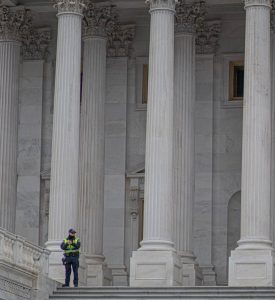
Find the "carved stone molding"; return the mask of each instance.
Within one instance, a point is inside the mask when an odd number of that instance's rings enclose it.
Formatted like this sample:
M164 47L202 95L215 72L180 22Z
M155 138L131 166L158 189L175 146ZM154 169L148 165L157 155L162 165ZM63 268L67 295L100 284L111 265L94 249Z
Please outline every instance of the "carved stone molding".
M46 28L37 29L31 28L30 30L23 35L22 43L22 47L23 59L26 60L41 60L46 58L47 50L49 42L50 42L51 36L50 30Z
M2 290L9 293L17 296L21 298L21 297L25 299L31 299L31 288L25 286L12 281L5 278L0 277L0 290Z
M202 25L201 24L205 22L206 14L206 2L203 0L195 2L191 4L187 4L185 0L179 0L178 4L176 6L176 11L175 20L176 18L175 26L176 32L195 32L198 27L199 29Z
M136 220L139 213L139 207L138 203L139 199L139 192L138 179L136 180L132 180L129 194L129 198L131 203L130 208L130 213L133 219ZM137 180L137 184L136 185L132 182L136 183Z
M178 1L179 0L145 0L146 3L150 5L150 10L151 12L155 10L171 10L175 11L175 6Z
M27 32L28 32L31 27L32 23L32 18L30 10L25 10L11 11L9 7L4 6L0 6L0 40L5 41L21 41L23 35Z
M59 14L62 13L73 13L80 14L82 15L84 10L86 9L88 2L88 0L50 0L54 3L54 7L57 8Z
M83 32L84 38L87 37L96 36L107 37L107 32L111 32L113 29L116 22L117 24L118 14L117 16L116 6L112 5L104 6L95 5L94 3L89 3L87 7L87 9L84 15L84 18L83 23L84 21Z
M219 36L221 32L221 22L219 21L206 21L208 22L203 22L200 27L197 27L196 48L196 52L199 54L215 54L219 45Z
M118 23L114 25L113 30L107 33L108 37L108 50L107 55L110 57L120 57L131 56L132 52L132 44L135 34L135 25L122 25Z

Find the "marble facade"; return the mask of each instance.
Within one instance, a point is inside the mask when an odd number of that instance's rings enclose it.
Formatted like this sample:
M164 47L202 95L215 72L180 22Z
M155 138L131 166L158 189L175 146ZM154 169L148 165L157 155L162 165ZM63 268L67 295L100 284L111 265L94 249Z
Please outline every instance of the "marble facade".
M105 134L104 141L105 146L101 185L104 181L104 190L99 197L97 204L90 202L90 195L86 195L87 199L83 209L90 203L92 211L95 205L100 206L102 217L96 222L102 237L96 241L103 246L99 251L91 251L89 247L85 247L85 254L98 255L105 258L104 267L95 267L95 261L91 262L91 274L87 275L89 263L84 262L82 284L128 286L130 281L130 259L134 250L138 255L143 232L144 192L144 180L146 180L146 144L147 104L140 105L140 90L142 86L141 66L149 63L150 23L149 8L141 1L118 1L114 0L110 2L117 7L119 21L116 28L125 39L109 34L106 51L106 76L104 118L100 124L101 130ZM197 41L195 64L194 131L194 192L192 226L192 251L199 267L203 285L228 285L229 258L228 237L230 225L234 221L229 218L229 208L230 200L241 191L242 140L243 114L242 102L234 103L228 101L228 66L230 61L242 60L245 53L245 25L246 15L241 1L224 1L218 6L215 1L207 0L207 24L206 40L214 42L215 46L208 43L205 47ZM72 175L66 163L63 169L55 166L55 176L51 175L52 147L58 147L59 139L52 145L54 127L53 116L59 104L54 103L54 94L58 85L56 69L57 25L56 11L49 2L34 3L30 0L24 0L19 3L34 12L34 28L48 28L52 35L47 43L47 51L40 58L27 51L25 56L21 55L18 91L18 109L17 190L15 232L33 243L43 246L48 240L55 241L55 245L51 244L48 249L56 251L57 255L53 262L58 266L61 253L58 248L59 241L67 233L65 228L75 226L81 232L81 223L76 219L78 207L77 197L79 169L75 158ZM74 186L70 186L73 196L70 201L74 208L68 206L68 200L56 198L54 207L50 208L52 178L59 178L65 182L68 175L75 177ZM52 227L49 239L47 223L63 213L55 207L63 201L62 206L73 219L62 223L57 234ZM77 90L75 97L74 124L76 133L79 129L78 110L83 103ZM72 147L75 157L79 157L76 149L81 135L76 134L73 146L69 140L67 147ZM172 254L164 257L172 264L177 265L178 260ZM69 80L81 82L80 73L85 73L83 69ZM71 40L74 49L73 43L80 45L80 28L78 28L78 38ZM73 124L72 117L67 116L68 132ZM55 268L52 277L61 281L63 273L55 277ZM81 236L84 244L89 237L88 233ZM80 49L78 49L78 66L80 71ZM13 1L2 2L11 6L12 11ZM162 171L158 168L157 176L163 176ZM273 89L272 102L274 97L274 79L271 84ZM147 260L151 260L150 253L146 252ZM274 219L271 231L274 235ZM271 197L274 204L274 190ZM195 285L194 279L189 285ZM65 89L70 90L69 84Z

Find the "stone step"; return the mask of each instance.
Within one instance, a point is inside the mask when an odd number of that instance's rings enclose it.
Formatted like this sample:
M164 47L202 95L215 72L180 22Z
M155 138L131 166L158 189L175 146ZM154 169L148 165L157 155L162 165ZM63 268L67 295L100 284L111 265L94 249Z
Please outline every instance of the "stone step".
M81 287L79 288L58 288L50 298L52 300L62 299L66 300L103 299L129 299L133 300L166 299L176 299L209 300L213 299L232 300L232 299L239 300L247 300L249 299L260 300L264 299L269 300L275 300L275 288L271 287L263 288L259 288L253 287L249 288L245 287L193 287L153 288L142 288L120 287L107 287L97 288Z

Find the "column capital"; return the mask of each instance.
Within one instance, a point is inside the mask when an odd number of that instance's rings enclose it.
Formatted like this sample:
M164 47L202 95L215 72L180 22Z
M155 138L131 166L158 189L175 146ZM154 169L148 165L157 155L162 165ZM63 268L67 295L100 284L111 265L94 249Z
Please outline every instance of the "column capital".
M179 0L178 4L176 6L176 16L175 29L177 33L184 32L196 33L195 32L197 27L199 27L201 23L205 22L206 12L206 2L203 0L197 1L191 4L187 4L185 0Z
M256 6L265 6L271 8L272 1L273 2L275 1L273 0L246 0L244 1L245 5L245 9L249 7Z
M54 7L57 8L58 12L58 14L69 13L83 15L83 11L86 9L87 5L87 0L50 0L54 3Z
M22 35L31 28L32 24L32 18L30 10L28 10L24 9L16 11L11 11L9 7L4 6L0 6L0 41L16 41L20 42L22 38Z
M132 51L132 44L135 34L135 25L131 24L127 25L122 25L118 23L114 26L113 30L108 33L108 51L107 55L110 57L119 57L130 56Z
M171 11L175 12L175 6L178 1L179 0L145 0L145 4L146 3L150 5L150 12L153 12L155 10L173 10Z
M22 36L22 47L23 59L26 60L44 60L47 53L47 49L51 38L51 34L49 29L47 28L33 29L33 28L28 31Z
M216 51L219 45L219 38L221 31L221 21L217 20L215 21L210 21L202 22L198 28L197 27L196 46L196 52L199 54L214 54Z
M107 38L107 31L111 31L118 17L117 11L116 10L116 6L112 5L104 6L95 5L94 3L89 3L89 4L86 11L84 15L84 23L83 34L84 38L96 36L105 37Z

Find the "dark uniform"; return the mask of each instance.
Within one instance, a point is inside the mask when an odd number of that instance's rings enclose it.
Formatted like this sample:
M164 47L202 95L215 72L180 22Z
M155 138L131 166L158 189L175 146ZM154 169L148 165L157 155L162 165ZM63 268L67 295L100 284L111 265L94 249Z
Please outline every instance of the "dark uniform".
M64 259L63 259L65 267L66 273L65 284L62 286L66 286L69 287L71 271L72 268L73 270L74 276L74 280L73 282L75 287L79 286L78 285L78 275L79 261L79 257L80 239L73 235L71 235L71 233L75 234L75 230L70 230L69 232L69 236L63 240L62 244L61 245L61 249L64 250Z

